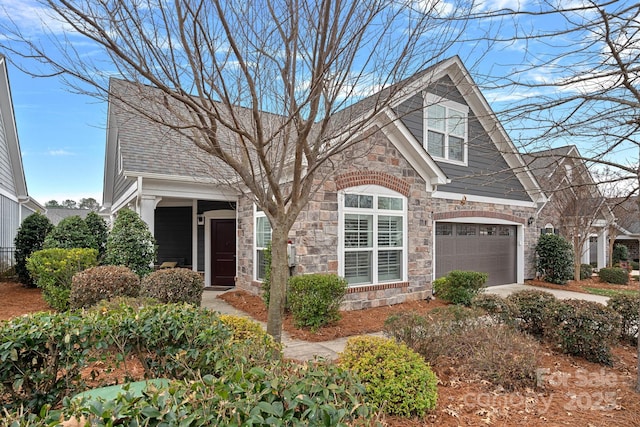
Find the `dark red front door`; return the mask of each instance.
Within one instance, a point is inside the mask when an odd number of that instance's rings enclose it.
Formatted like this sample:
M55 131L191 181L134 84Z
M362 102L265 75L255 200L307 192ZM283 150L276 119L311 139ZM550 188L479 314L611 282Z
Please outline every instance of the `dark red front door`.
M236 264L236 225L234 219L211 219L211 267L212 271L211 278L211 285L235 286Z

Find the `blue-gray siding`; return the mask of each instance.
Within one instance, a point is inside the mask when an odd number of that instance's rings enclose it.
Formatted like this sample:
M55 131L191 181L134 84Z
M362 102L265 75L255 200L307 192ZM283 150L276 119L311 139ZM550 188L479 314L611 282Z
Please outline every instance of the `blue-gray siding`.
M473 111L470 110L468 119L468 166L458 165L435 160L438 165L452 182L452 183L438 186L438 190L462 194L527 201L531 200L518 178L510 168ZM424 145L423 94L416 94L398 107L396 112L403 123L420 144ZM457 89L451 80L447 77L432 85L426 91L462 104L467 105L462 95Z

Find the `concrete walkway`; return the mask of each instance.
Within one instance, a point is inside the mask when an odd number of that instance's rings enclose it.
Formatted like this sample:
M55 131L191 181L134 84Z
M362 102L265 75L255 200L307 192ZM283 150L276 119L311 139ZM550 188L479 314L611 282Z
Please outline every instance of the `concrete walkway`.
M337 359L339 353L343 351L348 338L341 338L333 340L321 342L309 342L290 338L287 333L283 330L282 342L284 346L284 357L301 361L313 360L314 357L322 357L328 360L333 360ZM540 290L552 293L559 299L580 299L598 302L604 304L608 301L608 297L561 290L551 289L515 284L488 287L485 292L496 294L505 297L520 290ZM250 318L247 314L233 307L221 299L216 297L224 292L206 290L203 295L202 306L203 307L225 314L237 315ZM369 335L383 336L382 332ZM266 324L260 322L266 329Z

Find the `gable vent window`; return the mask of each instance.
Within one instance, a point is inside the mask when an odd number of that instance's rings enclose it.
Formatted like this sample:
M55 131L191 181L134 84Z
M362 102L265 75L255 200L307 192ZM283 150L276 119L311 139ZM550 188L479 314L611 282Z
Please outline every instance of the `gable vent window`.
M467 134L468 122L468 107L464 105L429 94L425 95L425 147L428 153L435 159L448 161L453 163L466 164L467 160L467 148L468 138Z

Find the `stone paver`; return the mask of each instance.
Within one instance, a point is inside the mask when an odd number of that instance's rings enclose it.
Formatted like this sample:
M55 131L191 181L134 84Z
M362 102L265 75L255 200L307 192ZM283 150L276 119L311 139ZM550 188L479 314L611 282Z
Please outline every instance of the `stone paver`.
M284 353L285 357L296 360L303 361L313 360L316 357L322 357L328 360L333 360L337 359L339 353L343 351L348 338L340 338L333 340L321 342L309 342L290 338L287 334L283 332L282 342L284 346ZM608 297L561 290L550 289L518 284L511 284L509 285L503 285L486 288L486 292L496 294L505 297L520 290L528 290L535 289L550 292L560 299L580 299L598 302L604 304L608 301ZM236 309L217 297L223 291L210 291L206 290L203 295L202 304L203 307L225 314L237 315L244 317L250 317L245 313ZM381 332L368 335L384 336ZM259 322L265 327L267 326L263 322Z

